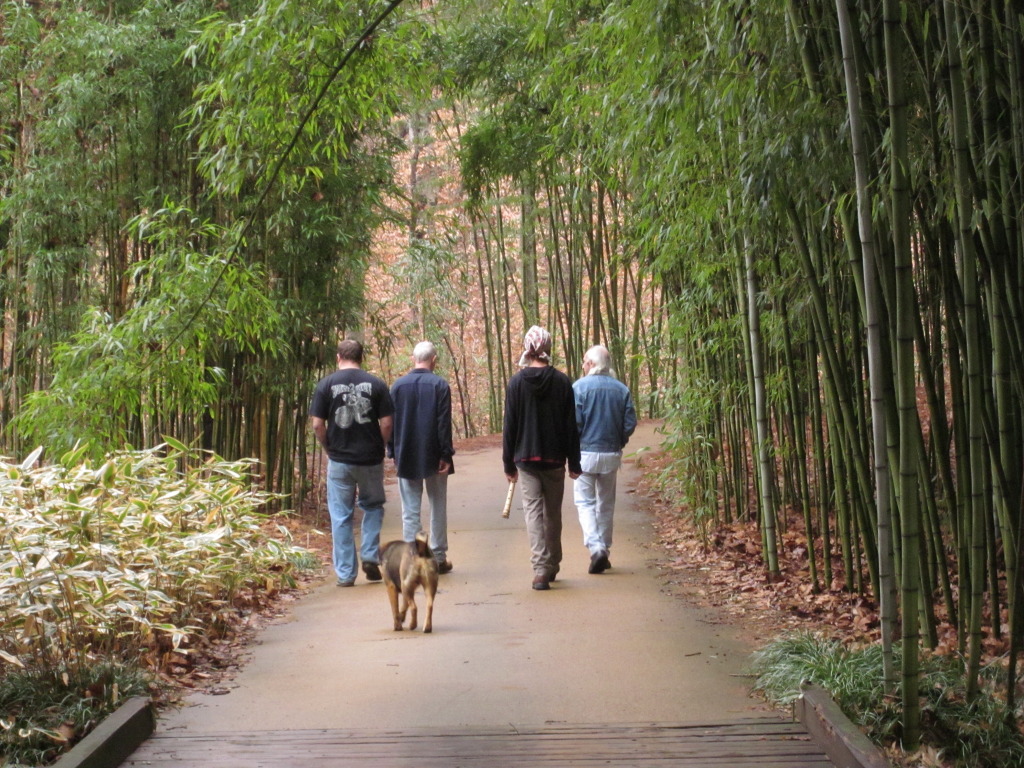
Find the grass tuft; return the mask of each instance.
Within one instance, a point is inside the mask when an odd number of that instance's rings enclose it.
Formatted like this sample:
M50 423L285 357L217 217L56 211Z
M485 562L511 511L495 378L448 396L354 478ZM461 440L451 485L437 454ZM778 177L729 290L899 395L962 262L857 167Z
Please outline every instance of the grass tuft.
M836 640L803 633L775 641L753 655L753 671L756 676L754 687L775 705L788 706L800 695L801 685L806 681L826 689L846 715L866 732L870 739L880 746L898 745L901 735L901 709L898 699L885 696L882 681L882 651L880 645L849 647ZM1005 702L995 692L1005 689L1005 676L997 665L985 669L983 691L972 701L967 701L963 662L959 658L925 654L921 659L921 684L923 741L963 768L1001 768L1024 765L1024 738L1013 724ZM1019 708L1014 714L1018 722L1024 714ZM896 664L900 665L900 652L895 650Z
M37 765L51 762L76 743L104 718L131 696L148 696L156 684L155 679L137 665L105 662L89 668L58 669L21 669L9 671L0 679L0 766Z
M323 566L319 558L313 553L307 550L300 550L296 549L291 551L287 555L287 561L297 573L312 574L320 572Z

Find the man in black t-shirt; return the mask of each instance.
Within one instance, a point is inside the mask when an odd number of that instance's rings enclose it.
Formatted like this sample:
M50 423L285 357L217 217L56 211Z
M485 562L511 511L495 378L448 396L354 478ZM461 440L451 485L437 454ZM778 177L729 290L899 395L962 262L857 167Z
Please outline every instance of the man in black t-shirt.
M337 370L321 380L316 387L309 410L312 429L328 456L327 486L328 508L332 523L333 563L338 586L352 586L355 582L358 561L353 529L353 516L356 503L363 511L359 554L363 572L370 581L381 580L379 565L380 536L385 502L383 462L386 444L391 438L394 408L388 387L382 380L362 370L363 345L354 339L339 342L337 353Z

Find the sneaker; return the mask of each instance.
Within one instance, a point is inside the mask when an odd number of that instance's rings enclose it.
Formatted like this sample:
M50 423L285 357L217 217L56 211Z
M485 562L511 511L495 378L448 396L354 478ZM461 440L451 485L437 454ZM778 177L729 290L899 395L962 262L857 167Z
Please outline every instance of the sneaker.
M369 581L380 581L382 577L378 563L368 562L362 562L362 569L364 573Z
M350 587L354 586L355 580L353 579L348 579L344 580L339 578L336 582L337 587Z
M532 589L541 591L550 589L549 579L545 576L540 575L534 577L532 584Z
M446 559L446 560L438 563L438 574L447 574L453 570L453 566L451 562Z
M599 574L611 567L607 551L602 550L592 555L588 573L593 574Z

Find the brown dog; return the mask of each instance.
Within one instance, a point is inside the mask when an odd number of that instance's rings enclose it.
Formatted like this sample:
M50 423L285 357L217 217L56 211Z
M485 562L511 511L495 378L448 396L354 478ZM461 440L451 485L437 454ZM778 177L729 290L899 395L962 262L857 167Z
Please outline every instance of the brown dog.
M416 542L393 541L386 544L381 551L381 562L383 578L392 610L394 621L394 630L402 631L407 611L411 608L409 630L415 630L417 626L417 608L414 595L417 587L422 586L426 597L426 614L423 633L432 632L432 610L438 582L438 566L425 534L421 532L416 535ZM402 599L399 607L399 594Z

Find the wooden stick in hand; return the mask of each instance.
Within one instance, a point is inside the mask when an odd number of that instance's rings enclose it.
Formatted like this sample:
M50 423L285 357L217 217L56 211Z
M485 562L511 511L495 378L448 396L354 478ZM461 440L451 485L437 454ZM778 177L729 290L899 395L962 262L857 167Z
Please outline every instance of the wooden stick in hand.
M513 501L514 493L516 482L515 480L509 481L509 486L504 506L502 512L502 518L509 518Z

